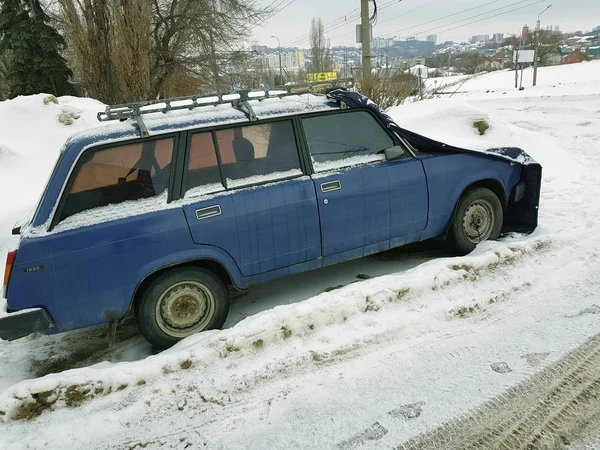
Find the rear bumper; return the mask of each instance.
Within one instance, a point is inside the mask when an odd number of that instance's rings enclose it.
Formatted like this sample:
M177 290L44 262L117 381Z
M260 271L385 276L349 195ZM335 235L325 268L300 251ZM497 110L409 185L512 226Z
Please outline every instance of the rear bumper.
M44 332L55 327L54 321L46 310L41 308L33 308L20 311L12 312L5 316L0 318L0 339L7 340L15 340L36 332Z

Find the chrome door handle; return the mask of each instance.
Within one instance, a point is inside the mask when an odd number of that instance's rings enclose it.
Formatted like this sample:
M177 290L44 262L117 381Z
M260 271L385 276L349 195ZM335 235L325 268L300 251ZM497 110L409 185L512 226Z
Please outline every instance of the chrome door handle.
M221 215L222 211L220 205L215 205L203 208L202 208L195 211L196 218L199 220L207 219L213 217Z
M329 192L342 189L341 188L341 183L339 180L335 180L337 181L334 181L323 183L320 186L323 193Z

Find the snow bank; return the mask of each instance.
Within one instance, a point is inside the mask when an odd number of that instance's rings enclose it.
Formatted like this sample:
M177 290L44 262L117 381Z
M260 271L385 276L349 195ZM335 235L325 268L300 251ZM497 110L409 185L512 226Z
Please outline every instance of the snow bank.
M135 362L111 364L105 363L90 367L72 370L18 383L0 394L0 416L4 422L34 417L46 410L78 405L89 399L107 395L133 386L151 383L170 373L186 370L193 366L199 368L220 364L226 367L228 358L260 358L260 352L292 338L301 339L324 332L331 326L343 324L357 316L368 314L385 314L386 305L418 298L428 292L442 290L457 283L475 281L484 273L515 261L525 255L546 250L553 245L552 239L544 236L518 242L513 238L504 243L490 242L483 244L470 256L433 261L401 274L385 276L359 283L331 292L327 292L297 304L278 306L245 319L231 329L205 332L189 337L163 353ZM327 340L323 347L342 347L356 340L357 336L349 332Z
M399 126L409 130L448 144L464 148L483 151L496 147L502 147L519 146L519 134L510 130L510 125L502 118L491 114L480 108L474 106L461 99L448 99L442 102L432 99L391 108L387 112ZM481 120L487 122L489 128L482 136L474 124Z
M4 260L6 252L16 245L17 239L9 233L15 223L31 215L40 196L54 164L65 141L73 133L102 125L96 118L96 114L106 106L95 100L68 96L56 98L45 94L38 94L0 102L0 122L3 128L0 137L0 212L0 272L4 273ZM6 301L0 298L0 314L6 310Z
M533 69L529 68L524 71L523 82L524 91L514 89L514 71L509 70L493 72L483 76L470 79L460 88L461 93L467 91L470 98L477 98L482 96L489 97L501 95L503 97L520 97L556 95L565 94L568 90L568 95L587 95L600 93L600 61L593 61L577 64L563 65L539 68L537 86L532 88Z

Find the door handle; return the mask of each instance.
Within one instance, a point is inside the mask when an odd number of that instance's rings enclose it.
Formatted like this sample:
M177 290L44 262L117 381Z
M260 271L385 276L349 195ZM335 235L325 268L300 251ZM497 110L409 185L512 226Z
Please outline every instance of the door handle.
M320 185L322 193L330 192L341 189L341 183L339 180L335 180L337 181L334 181L323 183Z
M222 211L220 205L215 205L203 208L202 208L195 211L196 218L199 220L207 219L213 217L221 215Z

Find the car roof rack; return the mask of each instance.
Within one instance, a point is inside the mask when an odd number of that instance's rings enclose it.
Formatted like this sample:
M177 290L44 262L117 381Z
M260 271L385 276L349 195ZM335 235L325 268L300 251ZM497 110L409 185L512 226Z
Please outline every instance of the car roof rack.
M160 112L165 113L176 110L191 110L198 107L223 104L230 104L235 108L247 113L250 121L256 121L257 117L248 101L253 100L261 100L269 98L277 98L308 93L324 93L329 90L338 87L352 87L354 80L351 78L336 80L293 84L262 89L231 91L145 101L106 106L105 110L97 114L98 120L102 122L115 120L124 121L131 118L137 122L141 137L149 137L149 132L143 120L143 115Z

